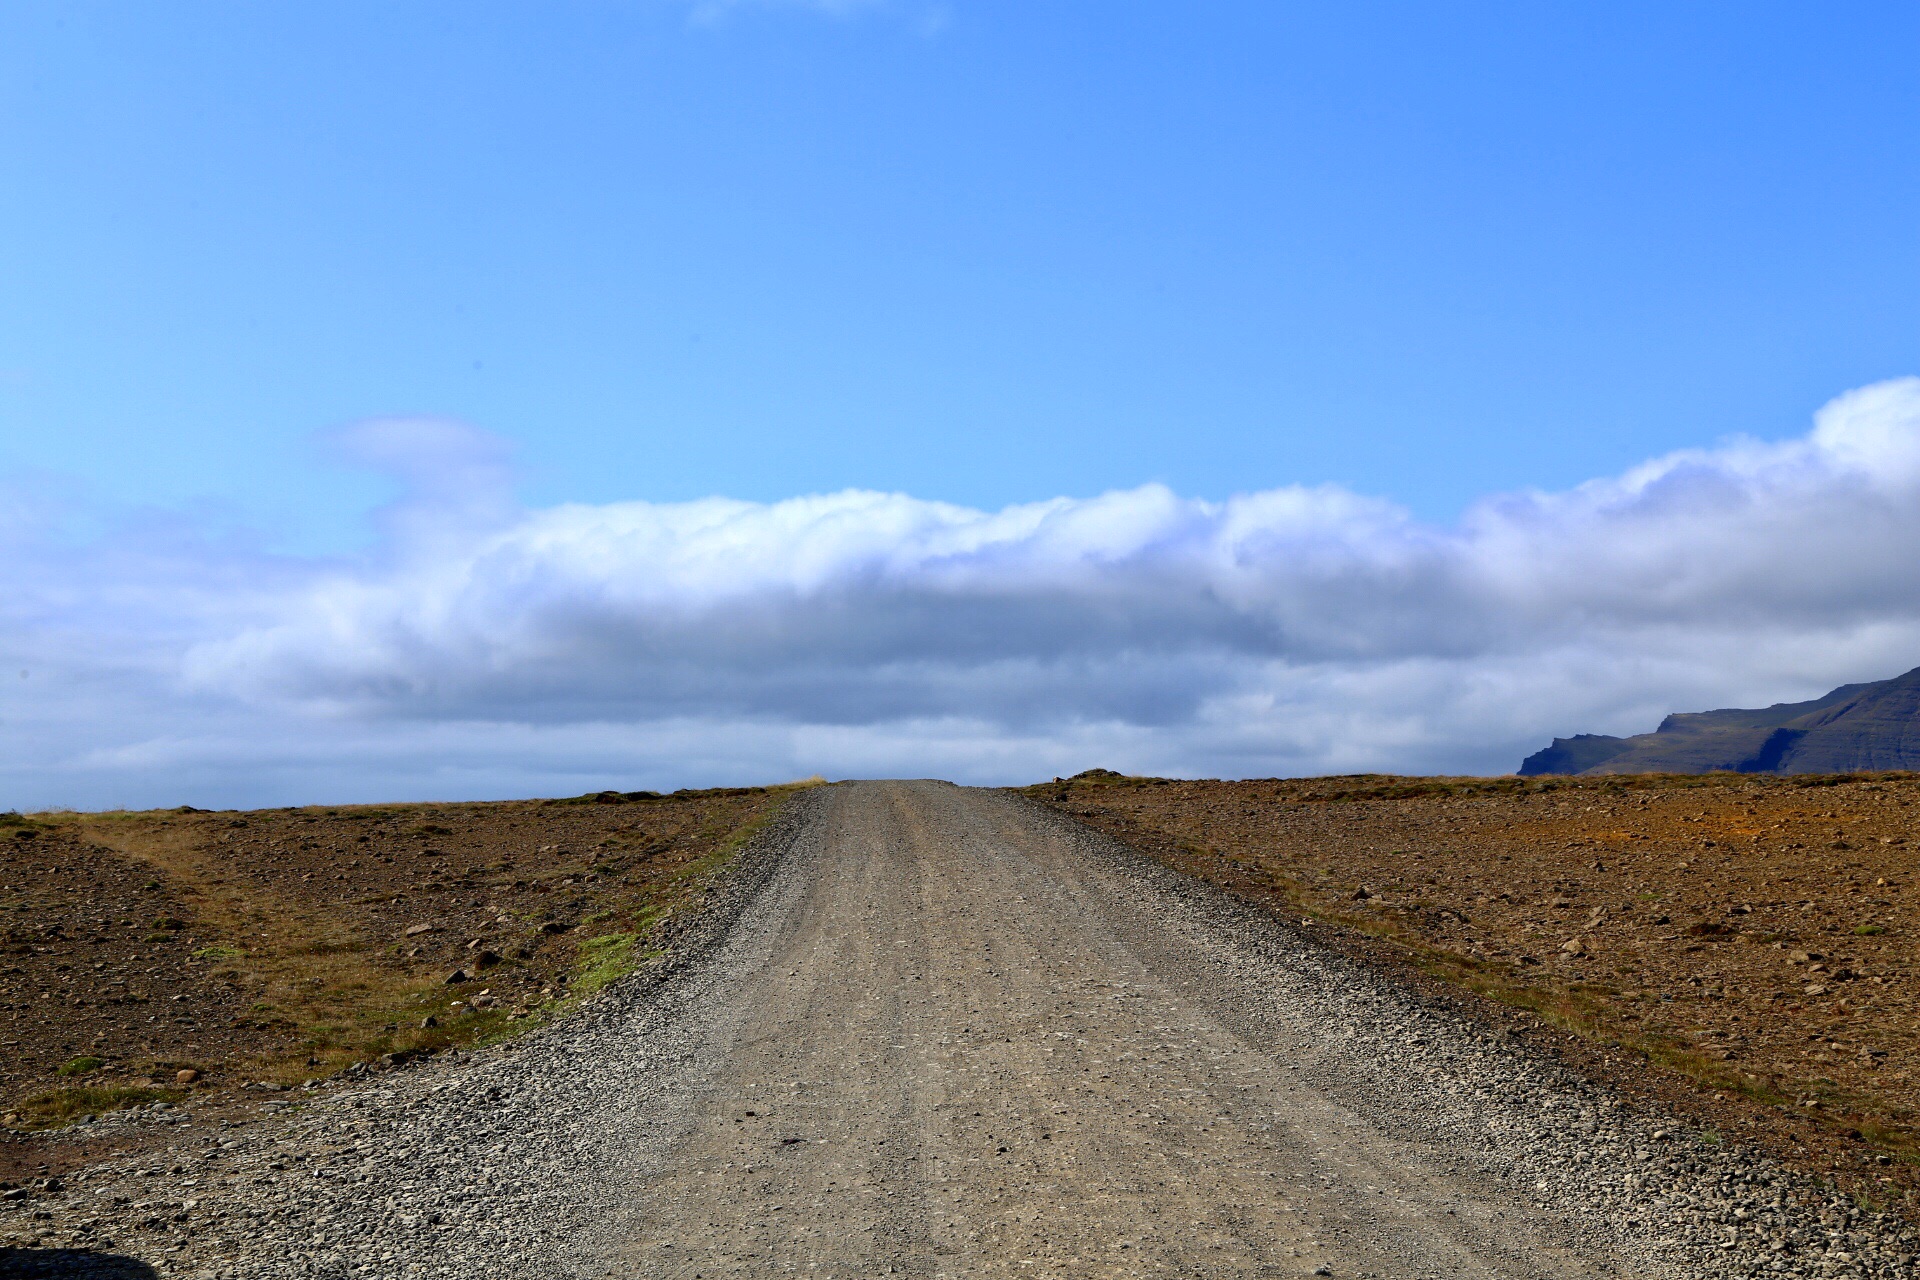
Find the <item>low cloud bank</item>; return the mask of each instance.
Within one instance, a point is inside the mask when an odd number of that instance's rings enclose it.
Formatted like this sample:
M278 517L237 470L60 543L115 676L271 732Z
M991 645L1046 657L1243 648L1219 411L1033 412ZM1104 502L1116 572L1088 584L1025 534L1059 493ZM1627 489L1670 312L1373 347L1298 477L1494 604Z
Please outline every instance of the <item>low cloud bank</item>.
M1646 730L1666 710L1793 699L1920 665L1920 378L1852 391L1821 410L1806 438L1681 452L1570 491L1490 497L1449 529L1416 522L1395 505L1332 488L1280 488L1211 504L1153 487L986 512L894 494L851 492L760 504L722 500L520 509L500 441L452 424L390 423L357 427L340 444L409 484L368 556L320 562L269 556L163 521L79 539L58 535L70 512L18 504L7 523L6 661L27 673L5 723L4 803L236 803L690 784L815 772L1022 780L1086 766L1237 775L1363 770L1504 771L1556 732Z

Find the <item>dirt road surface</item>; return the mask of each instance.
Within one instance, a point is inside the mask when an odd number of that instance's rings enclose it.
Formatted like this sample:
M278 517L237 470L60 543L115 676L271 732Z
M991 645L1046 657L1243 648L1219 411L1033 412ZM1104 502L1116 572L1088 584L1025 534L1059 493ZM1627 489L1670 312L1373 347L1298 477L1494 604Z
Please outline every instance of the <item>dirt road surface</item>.
M635 1190L633 1273L664 1276L948 1274L959 1275L1305 1275L1322 1265L1341 1275L1521 1276L1591 1274L1551 1220L1494 1199L1411 1142L1394 1137L1287 1069L1306 1045L1221 993L1238 976L1193 948L1174 913L1149 907L1014 805L937 784L876 784L843 792L824 818L826 847L808 892L782 924L768 963L740 985L738 1030L701 1101L692 1133Z
M275 1137L252 1135L209 1159L224 1172L192 1193L202 1229L144 1253L137 1224L102 1222L118 1253L168 1274L341 1276L916 1277L1448 1277L1912 1274L1911 1246L1896 1225L1805 1189L1714 1136L1672 1132L1441 1008L1402 992L1266 918L1014 796L926 782L834 786L800 798L741 872L739 898L711 945L650 985L615 990L595 1014L468 1063L432 1067L358 1096L332 1095ZM139 1170L84 1191L96 1214ZM148 1184L144 1211L166 1220L174 1203ZM13 1264L29 1276L51 1254L25 1249Z

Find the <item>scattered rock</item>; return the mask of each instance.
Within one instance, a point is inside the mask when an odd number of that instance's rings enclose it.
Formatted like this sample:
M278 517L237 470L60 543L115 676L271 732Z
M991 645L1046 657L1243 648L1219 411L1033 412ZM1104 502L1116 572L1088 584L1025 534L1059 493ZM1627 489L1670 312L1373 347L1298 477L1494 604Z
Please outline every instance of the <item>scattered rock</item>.
M445 979L445 985L458 985L471 981L471 976L463 969L456 969Z
M196 1069L184 1068L175 1072L175 1082L180 1085L191 1085L201 1079L201 1072Z
M92 1245L147 1258L164 1275L390 1275L423 1258L422 1274L528 1277L566 1274L572 1210L589 1222L607 1219L604 1190L579 1174L608 1143L630 1145L633 1121L666 1075L649 1055L682 1053L681 1021L654 1022L634 1000L595 1002L560 1034L523 1039L512 1054L490 1049L445 1055L454 1062L309 1096L307 1107L285 1119L227 1133L192 1132L190 1163L162 1190L152 1155L106 1162L67 1203L37 1197L5 1211L38 1236L43 1227L27 1213L47 1206L65 1240L84 1232ZM1471 1025L1420 1007L1413 1022L1399 988L1309 950L1283 959L1306 1001L1339 1000L1340 1019L1302 1017L1303 1035L1338 1029L1329 1053L1358 1053L1369 1117L1384 1128L1437 1126L1471 1158L1489 1152L1525 1179L1516 1189L1565 1210L1576 1225L1621 1226L1623 1271L1660 1275L1662 1245L1711 1259L1715 1275L1910 1275L1911 1252L1873 1215L1822 1223L1821 1205L1776 1176L1773 1166L1732 1146L1704 1145L1683 1128L1647 1162L1618 1159L1659 1134L1649 1120L1623 1113L1604 1092L1540 1067L1513 1045L1492 1046ZM1250 946L1242 963L1256 980L1272 961ZM1167 909L1160 890L1140 887L1140 904ZM1294 1262L1294 1274L1334 1275L1309 1259ZM1204 911L1212 900L1184 887L1173 892ZM1149 876L1128 861L1124 883L1144 887ZM1737 1248L1718 1223L1742 1222ZM195 1158L203 1147L220 1155L203 1168Z

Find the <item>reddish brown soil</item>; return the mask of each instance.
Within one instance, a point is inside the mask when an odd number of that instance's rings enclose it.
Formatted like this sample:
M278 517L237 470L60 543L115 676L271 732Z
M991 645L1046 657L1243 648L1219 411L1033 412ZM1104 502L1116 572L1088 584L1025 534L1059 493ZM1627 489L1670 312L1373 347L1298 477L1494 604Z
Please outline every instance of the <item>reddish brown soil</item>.
M568 997L570 985L601 980L672 931L674 908L701 892L703 873L779 803L785 790L752 787L613 802L543 801L205 813L185 812L37 816L0 822L0 1103L8 1130L0 1146L0 1182L50 1170L139 1141L137 1130L81 1142L71 1127L53 1140L24 1132L149 1099L185 1102L213 1116L250 1110L260 1081L292 1085L386 1055L429 1052L506 1033ZM203 1075L182 1089L174 1076L184 1068ZM621 934L644 933L637 946L619 946ZM581 944L611 936L613 950ZM448 985L456 969L473 980Z
M1884 1196L1920 1188L1920 891L1920 780L1906 774L1837 778L1625 777L1598 779L1418 779L1367 777L1232 782L1129 779L1107 774L1030 788L1028 793L1165 861L1275 909L1335 926L1319 930L1357 952L1539 1014L1536 1024L1596 1074L1631 1073L1638 1087Z

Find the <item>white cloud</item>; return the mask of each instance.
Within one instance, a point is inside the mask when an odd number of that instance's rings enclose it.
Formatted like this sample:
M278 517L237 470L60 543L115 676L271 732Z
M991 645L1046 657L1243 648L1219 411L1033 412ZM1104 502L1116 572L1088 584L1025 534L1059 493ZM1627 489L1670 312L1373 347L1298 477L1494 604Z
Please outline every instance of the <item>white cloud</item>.
M1243 775L1372 769L1502 771L1557 732L1645 730L1668 710L1799 698L1920 664L1920 379L1850 392L1822 410L1805 439L1684 451L1569 491L1490 497L1451 529L1417 523L1394 505L1331 488L1287 488L1210 503L1155 487L983 511L891 494L850 492L759 504L722 500L522 509L511 504L502 442L454 424L370 423L338 443L408 484L369 556L318 563L269 557L154 520L78 543L55 536L61 513L20 509L0 530L8 551L4 659L32 672L4 713L0 803L199 803L431 794L506 794L729 781L807 773L943 774L973 781L1029 779L1096 763L1136 770Z

